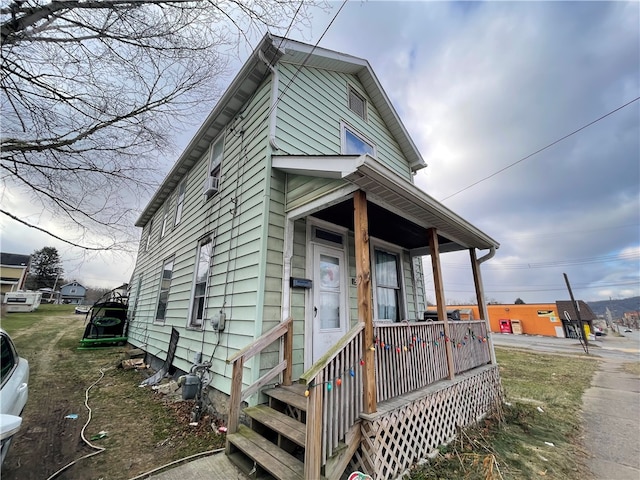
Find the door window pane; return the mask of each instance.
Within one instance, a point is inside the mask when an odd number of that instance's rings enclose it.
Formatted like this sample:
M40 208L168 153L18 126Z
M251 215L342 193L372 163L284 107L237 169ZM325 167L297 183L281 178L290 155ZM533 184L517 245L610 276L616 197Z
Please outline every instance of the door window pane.
M332 292L321 292L320 297L320 325L321 329L331 329L340 327L340 294Z
M320 303L319 308L320 329L331 329L340 327L340 281L341 275L339 258L322 254L320 256L320 292L319 297Z
M340 267L338 258L325 255L320 255L321 286L323 288L339 288L340 284Z

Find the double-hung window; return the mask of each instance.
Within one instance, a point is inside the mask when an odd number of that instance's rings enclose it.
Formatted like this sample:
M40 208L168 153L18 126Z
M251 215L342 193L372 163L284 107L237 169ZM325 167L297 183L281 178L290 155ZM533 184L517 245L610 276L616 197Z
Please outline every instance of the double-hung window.
M401 297L401 287L399 271L399 255L375 248L374 250L375 270L375 283L376 287L375 294L377 317L378 320L397 322L401 321L401 312L402 308Z
M169 227L170 210L169 205L169 201L167 200L164 207L163 216L163 221L160 233L160 239L162 239L166 234Z
M160 322L164 322L166 315L168 299L172 276L174 265L174 259L172 258L165 261L162 268L158 301L156 316L156 321Z
M354 129L343 122L341 125L341 153L345 155L358 155L367 154L373 157L376 157L376 149L374 143L370 141L360 134Z
M224 151L224 138L222 137L210 146L208 175L205 180L203 193L208 199L218 193L220 187L221 167Z
M194 282L189 326L194 327L201 327L206 313L205 309L208 282L213 251L213 238L210 236L199 242L196 260L196 268Z
M176 205L174 225L178 225L180 223L182 215L185 197L186 185L186 180L184 180L179 184L177 192Z

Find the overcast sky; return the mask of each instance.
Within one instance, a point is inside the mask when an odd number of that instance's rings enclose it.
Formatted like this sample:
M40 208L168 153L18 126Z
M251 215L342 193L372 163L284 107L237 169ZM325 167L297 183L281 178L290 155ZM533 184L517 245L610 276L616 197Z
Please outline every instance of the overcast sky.
M408 2L352 2L344 6L318 45L367 59L429 166L416 176L416 183L429 194L497 240L501 245L495 257L482 266L486 297L509 304L519 297L529 304L569 298L562 274L567 272L577 299L594 300L640 295L640 101L636 101L540 153L526 157L640 96L640 2ZM3 252L29 253L46 245L57 246L65 259L64 267L69 279L76 277L89 286L114 286L129 281L134 261L126 257L81 258L62 245L1 220ZM446 299L467 302L474 294L468 254L443 254ZM315 45L342 4L332 3L330 12L316 12L311 30L291 32L290 37ZM427 269L428 299L433 300L433 280Z

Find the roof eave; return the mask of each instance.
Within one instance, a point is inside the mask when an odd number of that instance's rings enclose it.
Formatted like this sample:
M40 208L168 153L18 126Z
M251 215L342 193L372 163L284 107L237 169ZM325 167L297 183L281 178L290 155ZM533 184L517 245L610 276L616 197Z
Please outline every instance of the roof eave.
M244 95L240 95L244 86L254 84L251 78L260 78L268 72L268 67L259 59L259 51L265 53L273 45L271 37L267 33L251 54L222 96L190 141L145 208L134 226L144 227L166 199L175 188L178 182L191 167L199 160L209 147L210 143L222 132L229 119L236 115L244 103ZM272 58L274 63L281 57L282 51L277 50L271 51L267 58ZM242 97L239 108L228 108L238 96ZM228 117L222 122L218 121L223 117Z

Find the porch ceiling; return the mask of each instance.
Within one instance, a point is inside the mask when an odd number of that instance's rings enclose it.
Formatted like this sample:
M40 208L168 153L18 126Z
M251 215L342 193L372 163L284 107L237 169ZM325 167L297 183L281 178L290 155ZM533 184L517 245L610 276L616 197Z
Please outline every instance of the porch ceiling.
M345 156L341 162L335 162L336 168L331 168L333 162L327 162L327 157L287 157L273 156L273 166L289 173L304 174L329 178L342 178L367 193L370 234L410 250L416 255L430 254L427 229L436 228L441 253L474 248L480 249L499 248L499 243L428 195L413 184L402 178L373 158L367 155L354 158ZM353 202L349 199L313 213L315 217L353 229ZM324 172L312 167L304 173L305 165L326 165Z

